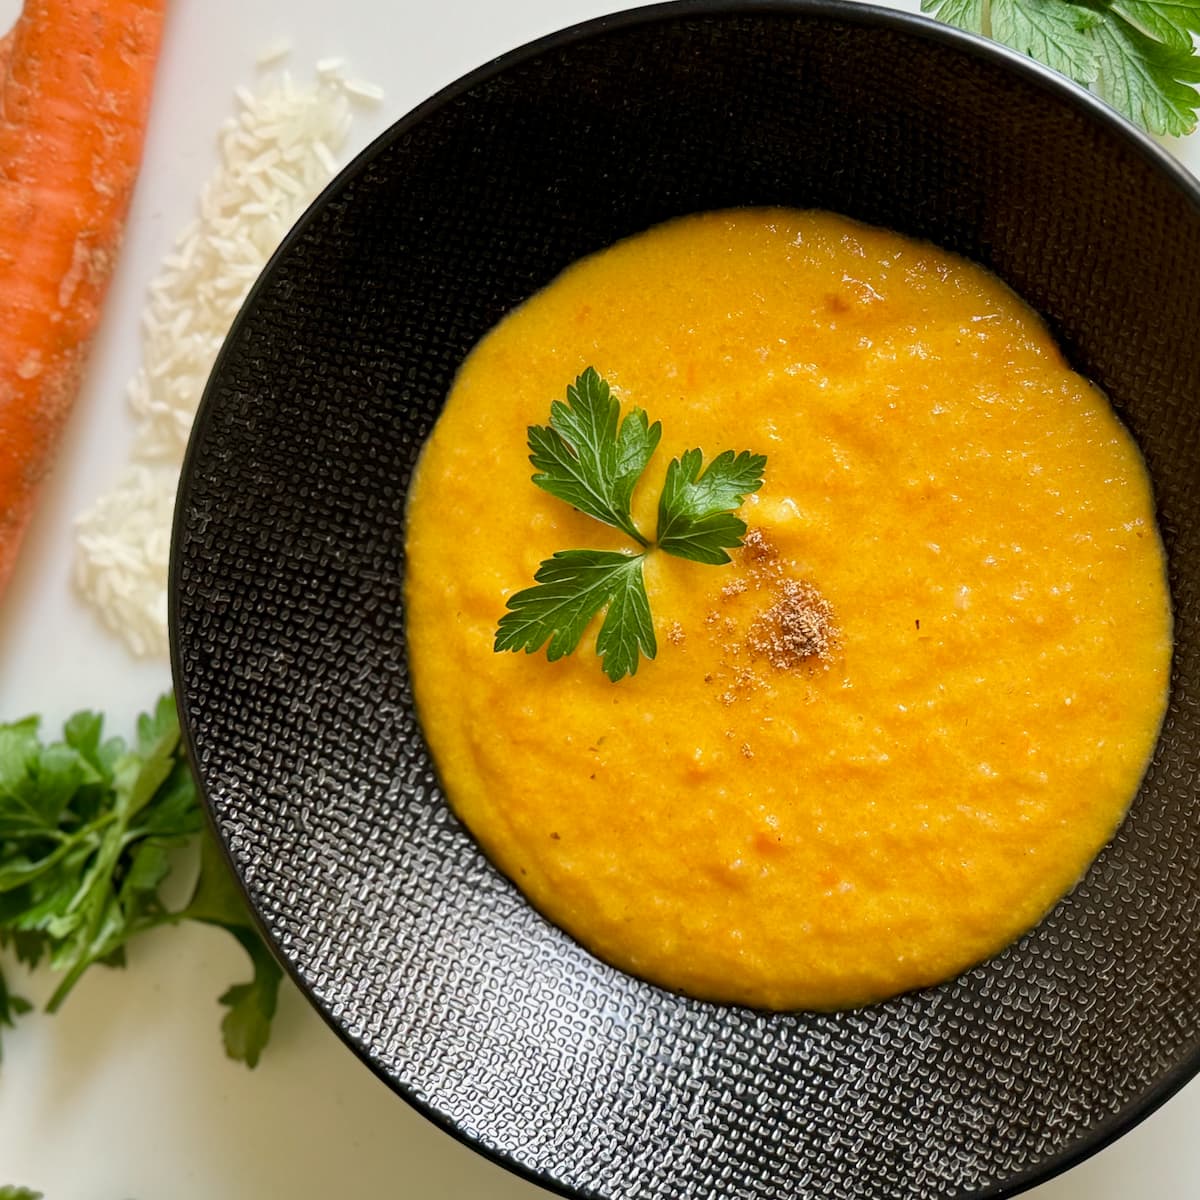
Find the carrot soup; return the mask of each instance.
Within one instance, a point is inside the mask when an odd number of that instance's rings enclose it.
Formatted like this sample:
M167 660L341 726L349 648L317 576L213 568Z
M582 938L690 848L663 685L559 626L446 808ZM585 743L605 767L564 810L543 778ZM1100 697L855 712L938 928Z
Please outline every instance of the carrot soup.
M995 277L949 252L827 213L752 208L679 218L577 263L489 332L464 363L420 463L409 500L406 595L410 664L418 711L450 804L496 863L540 911L608 962L660 985L710 1000L778 1009L851 1007L945 980L1010 944L1072 887L1115 830L1141 781L1164 713L1172 639L1169 599L1150 486L1137 448L1101 393L1070 369L1037 316ZM665 462L691 447L765 454L764 484L738 510L749 531L720 568L650 550L643 570L659 652L616 684L596 667L594 622L578 651L556 660L492 649L507 598L530 582L541 561L567 546L622 550L629 540L531 485L526 435L587 365L662 425L662 439L632 501L640 527L651 529Z

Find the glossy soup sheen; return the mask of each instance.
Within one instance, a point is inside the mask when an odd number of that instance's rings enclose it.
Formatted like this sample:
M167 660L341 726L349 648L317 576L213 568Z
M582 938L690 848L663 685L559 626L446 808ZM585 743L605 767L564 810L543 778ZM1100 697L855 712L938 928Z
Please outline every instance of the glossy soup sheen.
M410 498L407 591L410 660L419 714L450 802L493 860L544 914L608 962L661 985L707 999L774 1008L853 1006L947 979L1008 945L1071 888L1114 831L1138 787L1164 713L1171 644L1169 603L1149 484L1137 449L1101 394L1069 370L1038 318L991 274L941 250L828 214L742 209L680 219L577 263L488 334L466 361L423 456ZM764 487L741 507L754 543L721 568L651 553L645 573L660 651L631 678L611 684L593 653L595 626L567 659L492 651L507 596L530 585L539 561L564 548L630 548L626 539L531 485L525 435L588 364L663 427L662 441L634 499L639 527L651 531L666 462L692 446L767 454ZM754 634L782 596L801 587L828 604L837 636L827 655L782 663Z

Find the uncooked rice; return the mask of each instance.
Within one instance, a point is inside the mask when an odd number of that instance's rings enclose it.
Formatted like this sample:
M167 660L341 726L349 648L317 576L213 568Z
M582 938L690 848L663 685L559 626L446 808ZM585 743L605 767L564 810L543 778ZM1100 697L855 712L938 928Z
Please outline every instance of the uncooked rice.
M164 656L167 651L167 584L170 530L180 468L196 409L221 344L247 292L284 235L336 170L335 154L345 144L352 121L352 101L377 102L383 94L373 84L343 78L338 61L322 60L315 85L299 88L285 72L263 81L257 89L237 88L238 111L220 130L220 163L201 193L198 217L183 229L150 286L142 320L142 366L130 384L129 398L137 427L130 461L112 488L76 519L75 583L108 629L120 636L136 656ZM260 63L275 62L287 51L280 41L264 50Z

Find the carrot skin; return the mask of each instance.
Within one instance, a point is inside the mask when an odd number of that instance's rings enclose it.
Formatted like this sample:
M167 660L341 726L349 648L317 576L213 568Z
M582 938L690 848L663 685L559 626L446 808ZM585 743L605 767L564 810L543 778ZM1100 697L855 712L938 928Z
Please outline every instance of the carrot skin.
M0 76L0 593L11 576L19 546L80 383L88 346L99 320L140 163L167 0L28 0L7 39L7 68Z

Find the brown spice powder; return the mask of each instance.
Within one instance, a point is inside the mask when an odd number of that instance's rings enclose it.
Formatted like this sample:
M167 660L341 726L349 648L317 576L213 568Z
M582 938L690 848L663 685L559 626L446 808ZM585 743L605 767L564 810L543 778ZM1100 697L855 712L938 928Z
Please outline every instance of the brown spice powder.
M776 548L761 529L753 528L748 530L743 539L743 545L747 558L753 562L761 563L773 561L779 556Z
M722 706L729 707L770 683L749 663L762 658L775 670L809 669L831 663L840 640L832 606L814 584L790 577L775 545L761 529L749 529L745 535L740 556L743 574L725 586L719 596L723 607L750 590L762 593L769 606L750 617L748 625L718 610L709 610L703 621L713 637L721 640L722 664L718 673L705 675L705 683L719 683L722 689L715 694Z
M775 669L788 670L808 660L829 661L838 637L831 605L813 585L803 581L785 580L782 586L782 596L756 620L751 628L747 641L752 653L766 658Z

